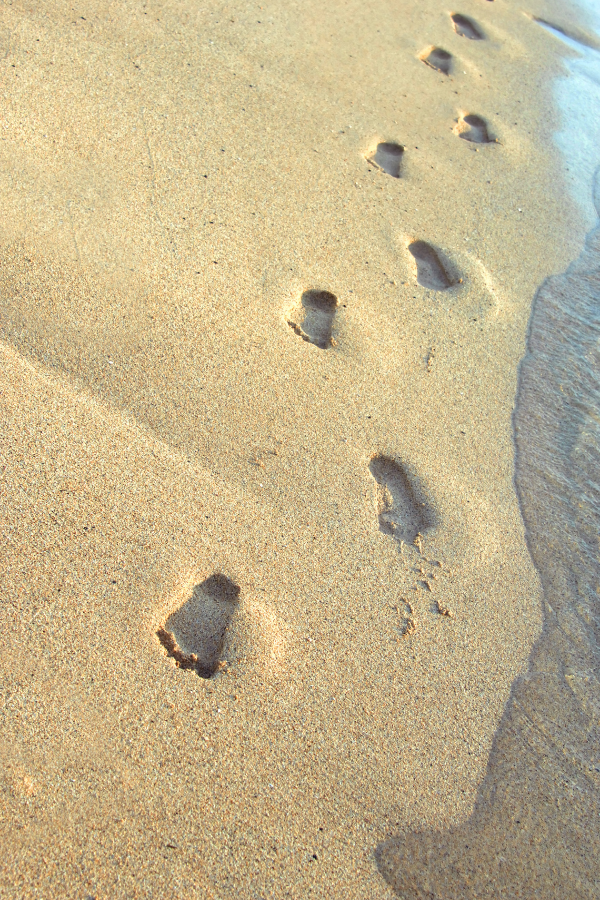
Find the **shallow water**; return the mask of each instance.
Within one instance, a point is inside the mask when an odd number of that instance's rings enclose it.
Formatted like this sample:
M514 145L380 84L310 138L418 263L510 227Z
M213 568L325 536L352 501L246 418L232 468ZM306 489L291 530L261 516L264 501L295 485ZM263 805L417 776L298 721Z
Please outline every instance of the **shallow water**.
M532 652L527 673L516 681L493 743L484 782L480 786L473 814L465 824L447 832L411 834L390 838L376 849L380 869L387 881L404 898L557 898L600 898L600 450L600 227L596 224L579 259L562 275L548 279L539 290L533 304L526 355L521 363L514 419L516 451L516 481L530 553L539 572L544 590L544 628ZM600 53L585 47L580 56L567 62L573 77L557 81L556 96L565 116L565 128L555 138L570 155L566 163L569 183L586 219L600 215L600 182L591 190L600 154ZM573 123L586 132L573 153Z
M596 219L596 210L593 203L592 192L596 170L600 164L600 51L584 44L545 23L545 27L578 55L569 55L565 60L568 76L556 79L553 88L555 100L562 114L562 127L555 135L555 142L563 154L565 165L564 179L568 188L576 200L584 218L586 231L593 227ZM584 18L600 38L600 8L595 0L576 0Z

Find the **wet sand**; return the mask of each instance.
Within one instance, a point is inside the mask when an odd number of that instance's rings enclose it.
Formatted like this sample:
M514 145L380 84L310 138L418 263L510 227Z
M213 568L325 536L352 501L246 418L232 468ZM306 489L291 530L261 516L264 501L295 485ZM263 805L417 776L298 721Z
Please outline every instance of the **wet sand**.
M459 10L481 39L432 1L402 3L204 7L186 2L128 4L15 2L0 13L4 74L0 244L3 564L2 891L6 897L392 897L403 889L397 863L411 834L469 828L512 703L511 689L527 671L543 624L542 585L529 553L516 488L512 416L533 298L541 282L579 256L587 229L564 187L550 82L562 67L559 42L528 15L550 16L549 5L466 0ZM445 897L443 886L427 887L417 859L412 889ZM476 884L469 896L496 896ZM511 744L508 771L521 758Z

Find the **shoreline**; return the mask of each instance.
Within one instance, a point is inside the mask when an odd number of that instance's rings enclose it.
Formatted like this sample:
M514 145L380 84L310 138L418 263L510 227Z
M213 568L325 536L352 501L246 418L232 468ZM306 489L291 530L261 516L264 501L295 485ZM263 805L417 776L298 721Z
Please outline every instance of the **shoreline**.
M579 15L581 27L566 22L561 9L550 7L551 13L557 13L555 21L551 14L541 27L547 27L572 52L564 59L568 75L557 79L554 90L555 100L563 120L563 125L557 132L554 139L563 156L565 172L564 176L566 185L580 207L587 232L594 228L597 218L597 212L593 201L597 170L600 165L600 155L597 150L599 135L594 123L598 119L594 112L600 109L600 91L598 87L598 78L600 71L600 17L592 5L584 0L575 0L573 8Z
M472 815L466 822L447 831L418 832L387 838L377 849L378 865L387 882L402 898L447 897L496 897L587 898L595 896L598 875L600 791L594 711L598 703L597 582L600 573L596 545L600 507L597 477L598 435L595 418L600 387L596 363L598 336L597 297L593 289L600 251L597 160L590 163L593 142L585 136L579 171L569 179L586 221L588 202L583 187L591 169L596 173L587 193L596 199L594 223L579 257L560 275L546 279L533 298L526 353L520 364L514 419L516 450L515 484L526 528L526 542L543 584L544 627L533 648L527 672L516 679L493 743L486 774L480 786ZM574 59L568 63L569 72L578 76L576 89L567 79L555 91L567 122L573 127L573 108L588 109L598 91ZM581 56L591 54L587 68L600 69L600 52L585 49L547 20L544 24ZM573 171L573 158L565 155L566 172ZM556 143L564 149L563 131Z
M1 875L6 896L131 896L284 897L391 897L374 852L387 834L462 828L478 805L491 751L497 761L513 685L522 683L541 630L542 589L530 559L513 484L512 407L532 296L542 280L577 257L585 221L557 182L558 154L549 141L559 115L537 82L536 67L557 75L563 65L540 27L513 8L467 0L461 10L485 37L466 39L432 3L393 12L386 3L330 10L205 10L181 2L129 16L101 6L73 20L65 6L4 10L3 23L11 37L10 150L1 157L8 225L0 235L5 476L1 492L10 547L4 578L7 688L2 843L10 851ZM421 61L428 46L449 47L452 69L447 76ZM491 143L463 140L471 117L483 117ZM396 146L392 177L382 144Z

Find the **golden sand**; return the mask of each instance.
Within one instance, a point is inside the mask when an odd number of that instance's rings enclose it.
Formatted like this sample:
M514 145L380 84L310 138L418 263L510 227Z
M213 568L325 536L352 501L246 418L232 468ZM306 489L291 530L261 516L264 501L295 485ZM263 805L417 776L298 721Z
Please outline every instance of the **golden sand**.
M8 898L392 898L378 867L375 848L390 834L454 826L468 820L512 683L524 670L541 625L541 589L527 550L513 480L512 409L532 297L545 276L563 270L583 244L583 225L563 186L550 81L561 69L559 42L530 17L550 14L543 0L464 0L456 10L432 1L264 4L15 0L0 11L3 57L0 251L3 691L0 894Z

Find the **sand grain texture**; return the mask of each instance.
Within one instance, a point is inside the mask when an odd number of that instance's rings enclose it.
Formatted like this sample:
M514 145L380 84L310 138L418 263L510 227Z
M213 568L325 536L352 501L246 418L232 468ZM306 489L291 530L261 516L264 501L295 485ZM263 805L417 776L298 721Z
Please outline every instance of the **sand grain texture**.
M4 116L0 158L0 344L3 690L0 894L7 898L392 898L377 850L389 834L448 829L468 821L513 681L524 672L542 622L540 583L530 557L513 482L512 409L532 297L541 281L577 256L584 238L576 210L564 196L551 139L555 113L539 86L561 67L553 39L522 12L544 17L544 4L464 2L459 12L477 24L486 40L464 40L438 3L209 5L182 0L147 4L18 0L0 10ZM156 632L190 633L180 611L199 601L212 633L181 651L209 656L212 678L175 665ZM419 283L411 246L418 240L436 249L448 282L441 291ZM409 474L410 502L389 505L379 458ZM227 608L208 608L196 591L218 574L240 589ZM485 118L498 145L458 140L456 125L471 113ZM427 45L446 47L454 59L449 77L424 66L418 55ZM392 178L375 154L388 144L404 148ZM306 302L306 294L335 298L324 309Z

